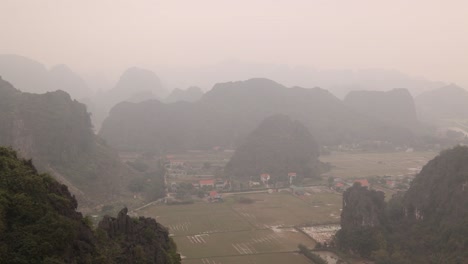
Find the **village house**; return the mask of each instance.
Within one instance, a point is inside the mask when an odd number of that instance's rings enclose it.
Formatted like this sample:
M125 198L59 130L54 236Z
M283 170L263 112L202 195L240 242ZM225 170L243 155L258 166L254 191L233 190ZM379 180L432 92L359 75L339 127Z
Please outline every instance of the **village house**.
M269 174L265 173L263 174L261 174L260 177L261 182L265 185L267 185L269 180L271 179L269 178L271 178Z
M289 184L292 185L294 179L296 178L297 174L293 172L290 172L289 174L288 172Z
M361 183L359 184L363 187L370 187L370 185L367 179L357 179L353 182L356 183Z
M222 190L226 187L227 183L227 180L219 179L217 179L215 183L215 188L218 190Z
M223 201L222 198L222 196L216 191L210 191L209 195L208 200L212 202L219 202Z
M200 180L199 182L200 188L207 187L209 187L214 188L215 186L215 180L213 179L207 179L203 180Z

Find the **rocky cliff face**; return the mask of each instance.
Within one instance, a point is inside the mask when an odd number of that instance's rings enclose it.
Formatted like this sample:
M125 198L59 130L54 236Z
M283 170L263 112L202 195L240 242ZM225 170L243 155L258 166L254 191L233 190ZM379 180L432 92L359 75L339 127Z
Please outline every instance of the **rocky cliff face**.
M120 244L121 252L114 257L120 263L139 263L138 261L144 260L148 263L163 264L180 262L180 258L176 251L175 245L169 235L168 230L153 219L142 217L132 219L127 214L127 207L121 210L116 218L105 216L99 224L98 229L105 231L108 237L116 241Z
M58 91L41 94L24 93L16 89L10 84L0 78L0 145L13 147L25 158L32 158L36 166L42 171L46 171L54 175L64 183L71 184L70 188L80 201L81 206L91 206L101 203L111 203L117 197L131 196L126 189L128 183L136 173L121 163L116 153L99 138L94 135L89 115L84 105L72 99L66 92Z

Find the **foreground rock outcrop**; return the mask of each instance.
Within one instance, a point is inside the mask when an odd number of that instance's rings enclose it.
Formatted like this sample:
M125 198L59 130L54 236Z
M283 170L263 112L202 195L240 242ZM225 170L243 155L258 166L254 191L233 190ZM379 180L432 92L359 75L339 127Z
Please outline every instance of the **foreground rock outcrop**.
M394 196L388 203L383 203L383 193L368 190L355 185L344 193L344 204L342 214L342 229L337 233L335 242L340 249L374 260L378 263L404 264L409 263L468 263L468 147L459 146L445 151L425 165L413 181L408 191Z
M122 210L117 218L105 217L100 223L97 229L93 230L90 220L83 217L81 213L76 210L78 205L76 199L69 192L67 186L59 183L47 174L39 174L30 160L19 159L16 152L11 149L0 147L0 264L38 263L82 263L131 264L136 263L173 264L180 263L180 257L176 252L176 247L173 241L169 238L167 230L153 219L146 218L133 219L126 215L127 209Z
M176 247L173 241L169 237L168 230L153 219L144 217L132 218L127 215L127 207L121 210L116 218L105 216L99 224L98 229L103 230L107 234L108 238L112 239L118 243L121 250L119 254L115 256L119 263L140 263L140 261L147 261L144 263L153 263L157 264L172 263L178 263L174 261L180 261L180 257L176 252Z

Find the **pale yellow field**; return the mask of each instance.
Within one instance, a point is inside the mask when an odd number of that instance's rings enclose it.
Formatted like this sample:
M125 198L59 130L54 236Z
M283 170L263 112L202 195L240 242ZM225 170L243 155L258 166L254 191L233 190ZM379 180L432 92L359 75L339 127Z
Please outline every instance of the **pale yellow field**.
M428 161L435 157L439 153L430 151L424 152L399 152L377 153L363 153L341 152L334 152L330 155L321 156L319 160L329 163L333 166L331 170L322 176L326 177L330 176L344 178L356 178L376 176L387 176L409 175L417 173Z

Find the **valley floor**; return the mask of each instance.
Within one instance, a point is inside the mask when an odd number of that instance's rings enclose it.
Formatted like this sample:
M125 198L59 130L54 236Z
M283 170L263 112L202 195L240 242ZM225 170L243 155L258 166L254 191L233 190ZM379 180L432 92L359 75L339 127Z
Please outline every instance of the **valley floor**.
M169 229L183 258L183 263L192 264L269 263L311 263L306 257L298 253L298 245L302 244L313 249L317 243L329 242L332 235L339 229L342 201L341 194L327 186L327 177L341 178L352 183L354 178L369 178L373 176L382 176L405 177L417 173L426 162L435 156L436 152L353 153L336 152L320 158L322 161L329 162L333 167L325 176L321 186L302 187L301 195L295 195L290 188L281 189L277 192L262 190L234 193L221 193L224 202L210 202L206 199L196 200L194 204L176 205L167 205L160 203L153 203L133 211L134 215L141 215L154 218ZM318 253L331 264L335 263L339 259L333 252L321 251ZM382 190L389 196L396 191L384 184L375 184L371 187ZM212 156L210 162L216 162ZM251 202L244 204L245 199ZM227 157L222 157L224 162Z

